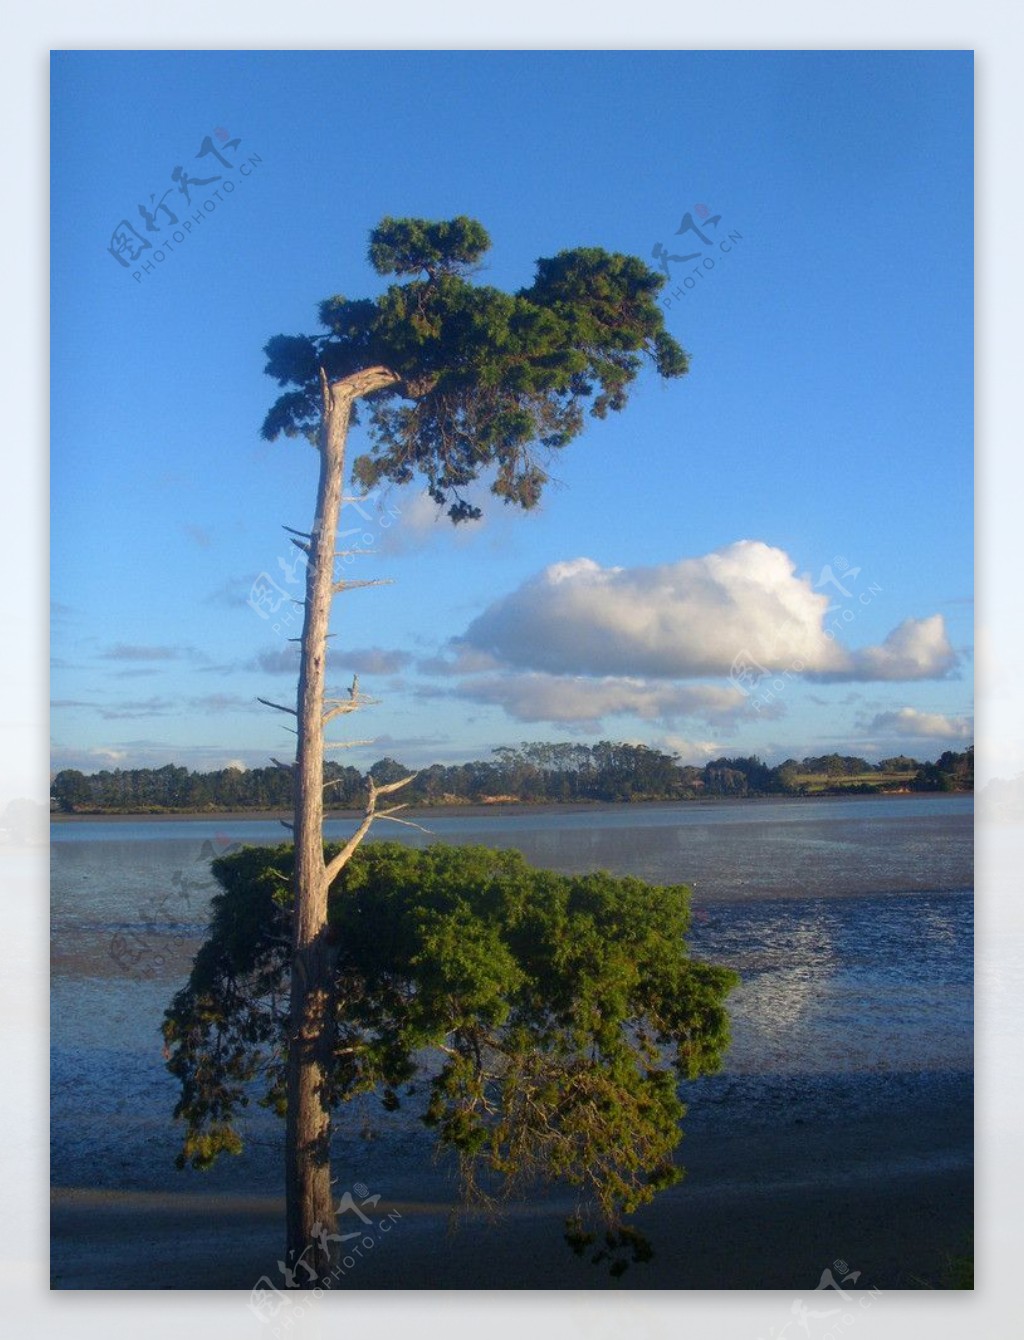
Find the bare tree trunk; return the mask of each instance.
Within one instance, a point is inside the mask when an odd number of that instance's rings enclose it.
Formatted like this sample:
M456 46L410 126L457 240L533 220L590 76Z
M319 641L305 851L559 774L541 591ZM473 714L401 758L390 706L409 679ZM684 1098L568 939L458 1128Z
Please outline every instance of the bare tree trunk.
M338 1232L331 1187L330 1146L331 1123L328 1088L335 1033L334 967L336 956L327 936L328 888L341 867L337 858L326 867L323 848L324 722L338 711L324 711L328 628L333 595L346 584L333 581L336 536L342 500L346 438L355 399L399 380L386 368L370 368L330 384L322 371L323 417L320 447L320 473L315 521L307 550L309 555L297 706L298 739L295 778L295 891L287 1089L286 1152L287 1263L301 1288L332 1270L333 1244L327 1236ZM371 825L377 792L372 788L367 815L354 841L346 845L345 860ZM302 1262L310 1271L296 1269Z

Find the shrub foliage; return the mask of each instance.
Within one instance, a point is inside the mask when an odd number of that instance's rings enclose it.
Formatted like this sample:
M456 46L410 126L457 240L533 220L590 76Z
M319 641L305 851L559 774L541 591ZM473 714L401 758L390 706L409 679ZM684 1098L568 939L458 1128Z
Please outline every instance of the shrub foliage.
M335 1110L358 1093L376 1092L385 1110L413 1101L440 1143L457 1154L465 1194L488 1200L538 1179L569 1182L610 1228L683 1175L672 1156L681 1137L680 1082L718 1070L729 1036L725 997L738 979L731 971L694 960L686 947L689 891L601 873L570 876L530 867L518 852L436 844L419 850L395 842L375 842L360 848L332 886L327 941L333 967L327 1026L334 1032L330 1103ZM208 937L196 957L189 980L165 1014L164 1032L169 1068L182 1084L175 1115L186 1124L179 1166L209 1167L220 1154L242 1150L237 1117L252 1098L285 1114L292 847L244 849L212 863L219 886Z

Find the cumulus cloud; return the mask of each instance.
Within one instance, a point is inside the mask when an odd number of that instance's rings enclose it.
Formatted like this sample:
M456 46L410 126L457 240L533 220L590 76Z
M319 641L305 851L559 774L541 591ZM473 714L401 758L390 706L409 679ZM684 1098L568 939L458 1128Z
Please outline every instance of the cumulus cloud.
M973 739L974 725L973 718L969 716L954 716L923 712L909 706L900 709L877 714L868 725L867 731L896 736L951 741L968 741Z
M908 618L891 631L881 645L851 652L848 669L831 677L846 679L900 681L941 678L955 666L956 655L948 639L942 615L936 614L923 619Z
M765 671L793 670L819 678L858 680L942 678L956 662L941 615L903 622L880 646L852 652L840 645L826 619L832 609L829 594L816 590L809 576L797 575L794 561L783 551L758 541L742 540L703 556L651 567L605 568L586 557L553 564L487 609L473 621L460 641L475 651L491 655L506 666L556 675L629 676L672 679L730 676L741 663Z

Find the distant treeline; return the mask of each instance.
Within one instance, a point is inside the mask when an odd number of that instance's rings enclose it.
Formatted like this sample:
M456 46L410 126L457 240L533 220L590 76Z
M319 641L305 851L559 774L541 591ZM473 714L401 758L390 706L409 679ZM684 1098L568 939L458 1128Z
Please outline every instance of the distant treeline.
M936 761L923 763L903 755L872 764L861 758L834 754L787 761L771 768L757 757L718 758L701 767L680 765L676 757L646 746L604 741L592 746L568 743L530 743L493 750L494 759L447 766L438 764L421 769L401 799L426 806L510 802L555 803L596 801L613 802L759 796L973 790L973 747L961 753L945 752ZM50 791L54 809L66 813L151 813L290 809L292 802L292 773L285 768L225 769L200 774L170 763L158 769L113 769L87 775L71 768L55 775ZM407 775L412 770L392 758L383 758L365 773L329 761L325 766L325 802L329 809L358 809L365 801L368 775L380 785Z

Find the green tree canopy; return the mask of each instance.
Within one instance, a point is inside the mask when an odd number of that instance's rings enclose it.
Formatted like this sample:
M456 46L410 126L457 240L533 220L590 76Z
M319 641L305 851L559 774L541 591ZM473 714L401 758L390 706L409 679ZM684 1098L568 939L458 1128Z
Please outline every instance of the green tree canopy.
M673 1159L684 1111L679 1082L718 1070L729 1037L724 998L738 979L731 971L693 960L686 946L689 891L600 873L572 877L530 867L517 852L435 845L419 850L390 841L359 848L330 890L329 934L333 955L332 1003L336 1024L329 1101L334 1109L361 1092L376 1092L386 1110L411 1101L442 1144L456 1152L467 1194L497 1195L538 1177L567 1180L613 1224L682 1176ZM175 1115L186 1122L179 1166L208 1167L221 1153L241 1150L238 1115L252 1097L284 1114L286 1106L287 999L293 847L244 849L212 863L218 885L210 933L164 1020L169 1068L182 1084ZM427 1071L420 1070L421 1050L433 1048L439 1062Z
M630 386L647 358L664 377L679 377L688 371L687 354L667 332L657 297L666 279L635 257L584 246L538 261L534 283L513 293L471 282L467 275L491 246L487 232L478 222L462 216L446 222L385 218L371 234L368 259L379 275L400 277L376 299L329 298L319 305L321 334L273 337L266 346L267 373L288 389L267 413L262 432L266 439L303 434L315 441L321 414L320 369L330 381L376 364L391 369L401 380L365 397L371 451L355 461L354 475L368 489L384 479L403 484L421 474L432 497L457 521L480 515L459 493L483 473L493 471L492 492L527 509L537 504L548 476L538 451L564 447L583 430L586 410L599 419L626 406Z

